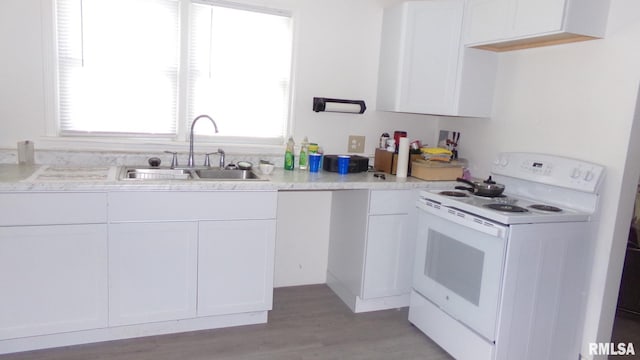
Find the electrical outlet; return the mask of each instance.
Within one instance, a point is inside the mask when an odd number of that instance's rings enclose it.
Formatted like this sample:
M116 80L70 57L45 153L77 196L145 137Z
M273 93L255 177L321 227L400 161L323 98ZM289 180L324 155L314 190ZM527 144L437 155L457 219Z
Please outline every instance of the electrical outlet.
M348 145L348 149L347 151L351 153L364 153L365 143L365 136L361 136L351 135L349 136Z

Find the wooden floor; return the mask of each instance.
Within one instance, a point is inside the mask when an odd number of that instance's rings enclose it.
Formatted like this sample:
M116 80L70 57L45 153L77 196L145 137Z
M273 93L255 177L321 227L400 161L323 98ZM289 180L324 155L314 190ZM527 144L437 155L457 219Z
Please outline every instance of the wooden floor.
M221 359L225 360L308 359L393 359L448 360L452 358L407 321L407 309L381 311L354 315L324 284L276 289L274 293L274 309L270 312L268 324L247 326L141 338L13 354L0 356L2 360L194 360Z
M612 334L612 342L617 343L633 343L636 354L640 354L640 314L632 314L619 310L616 313ZM612 359L624 358L624 356L616 356L610 355L609 358Z

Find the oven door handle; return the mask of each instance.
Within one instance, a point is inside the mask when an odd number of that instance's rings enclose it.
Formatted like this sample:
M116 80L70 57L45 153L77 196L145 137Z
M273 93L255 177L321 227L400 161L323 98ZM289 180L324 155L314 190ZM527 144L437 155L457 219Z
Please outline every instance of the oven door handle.
M461 211L454 208L450 208L448 212L450 216L445 218L446 219L462 225L495 237L504 238L506 234L506 228L501 225L497 225L492 222L483 219L476 216L471 215Z
M462 211L455 208L443 206L439 204L423 200L417 202L417 207L422 210L433 215L455 223L484 233L495 237L504 238L507 236L507 226L495 223L485 219Z

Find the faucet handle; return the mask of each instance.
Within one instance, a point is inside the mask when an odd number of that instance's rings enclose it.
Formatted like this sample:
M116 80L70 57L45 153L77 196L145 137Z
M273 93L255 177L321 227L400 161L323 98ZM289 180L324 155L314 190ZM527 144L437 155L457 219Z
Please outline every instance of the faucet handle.
M219 148L217 151L217 152L219 155L219 167L222 169L226 168L225 167L225 154L224 150Z
M173 155L171 164L171 168L175 168L179 165L178 164L177 152L167 151L163 151L166 153L171 154Z
M211 166L210 159L210 155L215 154L217 154L217 152L213 152L209 153L205 153L205 157L204 164L205 167L209 167Z

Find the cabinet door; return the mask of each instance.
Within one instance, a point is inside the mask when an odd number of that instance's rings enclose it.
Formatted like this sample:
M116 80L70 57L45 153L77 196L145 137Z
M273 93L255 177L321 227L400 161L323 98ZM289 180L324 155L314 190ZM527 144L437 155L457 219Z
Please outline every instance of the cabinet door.
M272 309L275 232L275 220L243 220L241 221L201 221L199 227L198 278L198 316L203 316L255 311L263 311Z
M413 266L413 256L415 239L411 236L408 228L410 215L406 214L398 214L396 215L376 215L369 216L368 234L366 248L366 259L364 273L364 282L362 296L365 299L406 294L410 292Z
M94 225L64 225L46 226L0 227L0 282L2 286L0 298L0 339L14 338L107 327L107 225L96 224Z
M197 222L168 222L164 223L119 223L110 225L109 244L109 324L113 326L171 320L195 317L196 298Z
M458 81L458 61L460 49L460 37L462 22L462 6L456 2L442 1L429 1L425 2L411 2L407 14L406 35L407 42L405 53L402 76L402 84L401 107L402 111L421 113L450 114L454 112L455 93Z
M433 0L429 1L406 1L385 9L383 19L377 93L377 110L442 115L486 117L491 114L492 98L497 59L493 57L470 55L468 50L464 48L462 38L464 0Z
M468 0L466 7L465 34L465 44L471 45L482 43L488 43L511 40L521 38L527 38L562 31L564 23L566 0Z
M509 36L510 28L513 16L514 0L468 0L466 4L465 13L465 44L470 44L481 43L503 39Z
M565 13L565 8L566 0L518 0L514 13L511 32L508 36L515 38L560 31L563 27L563 20Z

